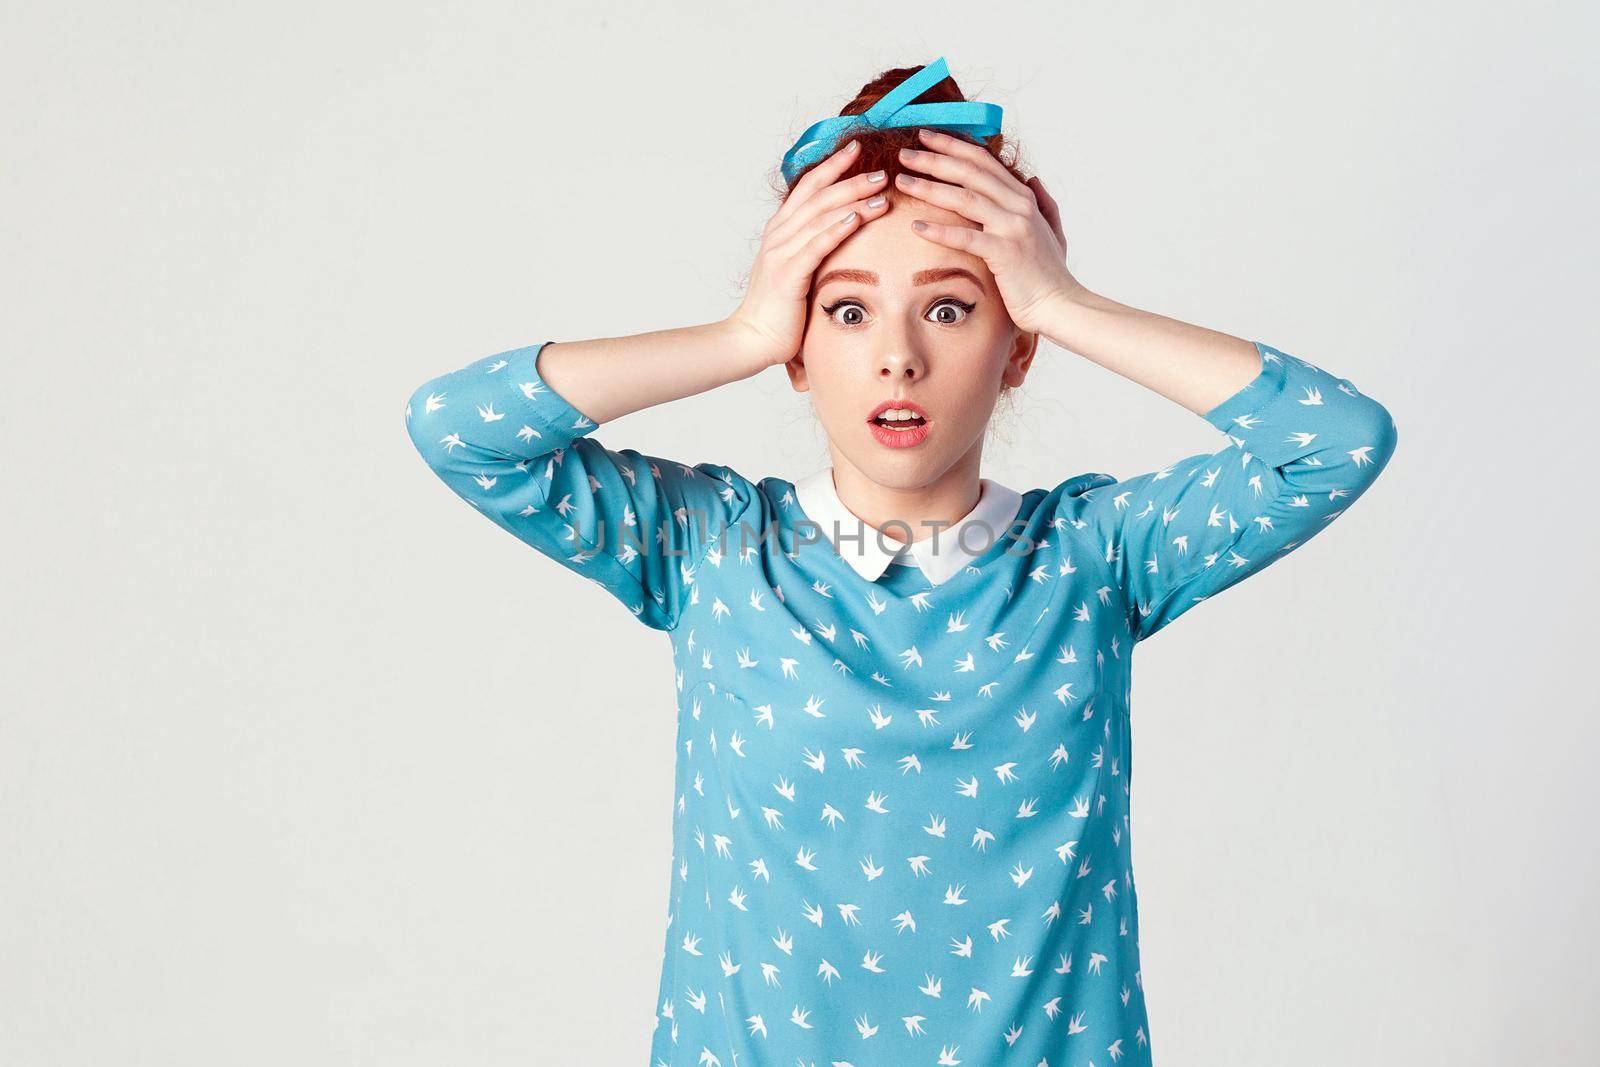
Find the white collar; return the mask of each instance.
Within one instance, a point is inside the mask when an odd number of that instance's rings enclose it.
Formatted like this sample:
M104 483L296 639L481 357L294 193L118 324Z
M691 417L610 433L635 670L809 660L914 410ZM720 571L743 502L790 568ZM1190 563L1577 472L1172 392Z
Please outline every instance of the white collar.
M814 521L835 550L855 571L868 581L876 581L894 561L917 565L932 584L938 586L988 550L1003 537L1018 512L1022 494L988 478L980 478L980 500L966 516L947 527L941 527L916 540L902 544L859 519L840 501L833 478L833 468L829 465L796 482L796 500L808 519ZM970 526L979 528L962 536L963 530Z

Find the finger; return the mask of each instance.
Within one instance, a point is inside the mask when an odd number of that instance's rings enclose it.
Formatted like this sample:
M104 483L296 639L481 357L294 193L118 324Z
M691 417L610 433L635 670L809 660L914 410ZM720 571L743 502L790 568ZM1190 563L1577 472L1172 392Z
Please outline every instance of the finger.
M924 127L919 129L919 138L928 148L966 161L988 173L1015 195L1020 196L1027 194L1027 189L995 156L982 146L944 132Z
M787 256L785 272L798 284L812 276L826 257L863 224L866 212L887 210L887 203L875 209L867 209L863 203L852 206L843 216L829 218L827 222L821 225Z
M1031 214L1036 204L1026 187L1013 188L973 161L937 151L902 150L900 160L903 166L932 176L954 185L958 185L980 193L1007 210L1017 214Z
M822 216L837 216L838 210L856 201L869 198L886 188L886 180L873 181L870 174L860 174L834 183L824 188L786 219L769 229L766 239L773 244L782 244L797 232L808 229L813 221Z
M954 185L902 173L895 180L899 190L932 204L945 208L988 228L996 228L1015 215L988 197L962 185Z
M1059 206L1046 189L1041 179L1035 175L1029 182L1039 205L1040 212L1046 220L1064 249L1066 243Z
M969 253L987 261L1003 249L1003 239L974 228L956 225L935 223L927 220L913 220L912 229L921 236L935 243Z
M773 216L775 222L781 222L794 213L820 190L834 183L843 174L859 155L859 138L853 138L846 143L837 147L826 159L809 170L796 184L777 213Z

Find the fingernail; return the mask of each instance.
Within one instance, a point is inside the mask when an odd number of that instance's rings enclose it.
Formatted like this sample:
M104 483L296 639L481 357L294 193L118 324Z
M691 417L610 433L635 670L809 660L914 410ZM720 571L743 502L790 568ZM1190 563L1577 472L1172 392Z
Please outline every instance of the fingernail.
M922 220L917 220L913 222L913 229L919 232L926 230L928 224Z
M881 206L886 202L886 197L882 193L870 199L866 202L866 206L873 208Z
M886 171L882 170L874 172L868 176L868 181L875 184L884 181L886 176Z

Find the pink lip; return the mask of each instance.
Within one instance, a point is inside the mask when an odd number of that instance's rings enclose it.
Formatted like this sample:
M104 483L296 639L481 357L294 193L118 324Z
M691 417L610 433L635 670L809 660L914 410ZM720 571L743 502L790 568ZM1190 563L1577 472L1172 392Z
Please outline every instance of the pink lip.
M889 399L878 404L867 417L868 427L877 441L889 447L900 448L913 447L926 440L930 432L931 420L925 410L916 402L905 399ZM922 425L906 430L889 429L873 421L886 410L894 408L910 410L925 421Z

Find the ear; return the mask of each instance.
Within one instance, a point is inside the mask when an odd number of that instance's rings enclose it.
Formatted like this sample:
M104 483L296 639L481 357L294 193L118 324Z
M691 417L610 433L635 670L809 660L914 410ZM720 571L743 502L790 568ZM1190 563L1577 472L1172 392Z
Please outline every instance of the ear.
M795 391L803 393L809 390L809 381L804 361L803 350L783 364L785 370Z
M1039 343L1039 334L1033 333L1019 332L1012 345L1011 351L1002 373L1002 383L1011 388L1020 387L1025 379L1030 368Z

